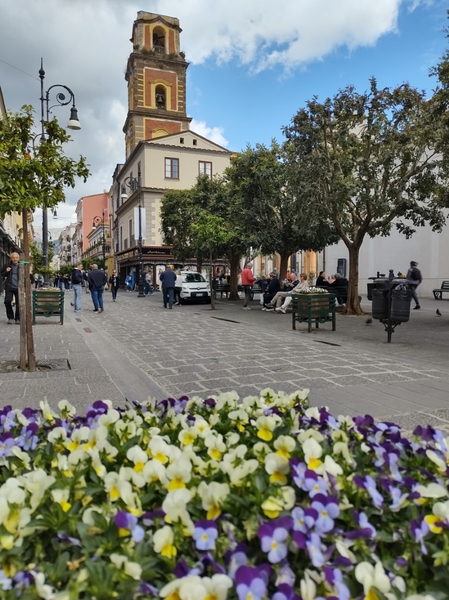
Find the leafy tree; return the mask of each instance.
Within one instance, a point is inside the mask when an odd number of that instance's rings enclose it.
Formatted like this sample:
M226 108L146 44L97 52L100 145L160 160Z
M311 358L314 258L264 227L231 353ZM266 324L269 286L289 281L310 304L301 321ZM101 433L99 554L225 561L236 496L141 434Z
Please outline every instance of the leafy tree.
M406 84L393 88L378 89L376 79L371 79L369 92L359 93L352 87L348 87L321 103L315 97L294 115L291 125L283 129L288 142L289 161L292 167L297 194L312 201L324 214L328 215L349 253L349 283L347 313L363 314L358 299L359 251L366 236L389 235L393 225L409 238L417 227L428 223L434 231L440 231L445 223L443 208L448 205L447 169L437 149L441 136L441 120L437 118L430 102L426 101L424 94Z
M36 243L33 240L29 245L29 249L31 262L33 266L33 272L36 274L45 274L50 275L53 273L53 269L49 267L44 267L44 260L42 252L38 248ZM48 262L50 265L54 256L54 243L50 241L48 244Z
M327 214L320 211L309 197L297 194L296 189L291 180L291 166L286 159L289 154L273 140L270 148L258 143L255 148L247 147L246 151L233 158L231 167L227 171L227 176L232 185L233 196L240 198L239 214L244 220L244 229L249 232L248 241L263 254L279 253L281 259L280 272L286 273L289 256L300 250L320 250L325 246L336 242L338 238Z
M225 225L222 218L212 214L201 208L196 219L192 226L192 230L195 236L196 244L203 251L208 253L210 262L209 276L209 280L211 291L211 309L215 310L215 301L213 291L213 260L217 258L216 253L220 251L228 242L231 234L229 230Z
M90 173L84 157L80 157L78 162L64 155L63 146L70 140L70 136L60 127L55 119L44 124L45 130L43 135L36 136L33 132L34 127L33 108L25 105L19 113L8 112L6 118L0 120L0 216L13 211L22 213L23 227L23 241L24 259L23 263L26 306L21 306L21 346L20 367L24 369L35 370L36 366L31 320L31 301L29 269L28 212L40 207L50 208L65 200L64 187L75 187L76 177L80 177L85 181Z

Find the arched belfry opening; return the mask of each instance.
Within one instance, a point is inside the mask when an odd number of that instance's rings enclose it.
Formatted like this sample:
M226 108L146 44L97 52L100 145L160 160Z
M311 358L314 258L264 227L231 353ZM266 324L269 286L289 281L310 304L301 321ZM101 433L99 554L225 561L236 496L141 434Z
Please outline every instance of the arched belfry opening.
M160 85L156 86L155 95L156 106L158 109L165 110L166 108L166 90L164 86Z
M153 31L153 51L161 53L165 53L166 43L165 34L165 30L161 27L155 27Z

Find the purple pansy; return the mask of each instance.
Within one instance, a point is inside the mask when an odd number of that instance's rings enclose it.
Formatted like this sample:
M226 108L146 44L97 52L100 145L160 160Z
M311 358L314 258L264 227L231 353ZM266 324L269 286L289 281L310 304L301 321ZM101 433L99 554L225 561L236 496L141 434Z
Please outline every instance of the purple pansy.
M290 460L290 465L292 469L292 473L293 479L296 485L301 489L305 491L307 490L305 479L305 475L307 470L307 465L298 458L295 457Z
M319 494L314 497L311 508L315 510L318 515L315 522L315 528L320 533L326 533L331 531L334 527L334 520L339 514L339 507L335 498L329 496L327 497Z
M132 514L125 511L119 511L115 516L114 521L117 527L121 529L126 529L130 531L132 538L135 542L139 542L143 540L145 535L143 528L138 525L138 520L136 516Z
M309 556L312 563L316 568L323 566L325 559L323 553L323 549L320 536L316 533L312 533L309 538L306 542L306 547L308 551Z
M338 569L334 569L329 567L324 567L323 571L327 582L337 591L337 596L339 600L350 600L350 592L347 586L344 584L342 572Z
M412 520L410 523L411 531L414 537L416 542L420 543L421 548L421 552L426 555L428 552L423 540L425 536L429 533L430 529L426 522L422 517L420 521Z
M11 433L8 432L0 435L0 457L6 457L11 455L12 448L15 444L14 438Z
M286 541L289 537L289 531L293 524L292 519L285 517L274 522L264 524L259 528L258 535L261 541L262 550L268 553L268 558L270 562L276 564L283 560L287 555L288 550Z
M10 431L13 427L17 425L17 423L15 419L15 413L11 410L0 416L0 424L3 428L4 431Z
M309 493L309 496L313 498L316 494L327 494L329 487L327 481L322 477L312 470L308 469L305 473L305 485L306 489Z
M195 541L196 548L202 551L213 550L215 547L215 543L218 536L218 529L217 525L214 521L208 520L200 520L195 523L195 528L192 537Z
M262 600L266 594L267 590L266 575L258 568L246 566L241 566L236 573L236 589L239 600L248 600L249 597L252 600Z

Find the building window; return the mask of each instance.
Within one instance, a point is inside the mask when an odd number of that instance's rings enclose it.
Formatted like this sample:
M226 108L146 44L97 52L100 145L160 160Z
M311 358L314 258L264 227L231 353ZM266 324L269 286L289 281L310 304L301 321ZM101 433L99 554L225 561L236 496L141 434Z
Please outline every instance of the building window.
M197 140L195 139L193 139L192 143L195 147L197 144Z
M165 178L168 179L179 179L179 159L173 158L165 158Z
M212 164L211 162L199 161L199 175L204 175L210 178L212 178Z
M182 136L180 139L180 144L184 144L184 139Z
M128 238L130 242L130 246L131 245L131 241L133 237L132 233L133 231L133 224L132 219L129 219L128 222Z

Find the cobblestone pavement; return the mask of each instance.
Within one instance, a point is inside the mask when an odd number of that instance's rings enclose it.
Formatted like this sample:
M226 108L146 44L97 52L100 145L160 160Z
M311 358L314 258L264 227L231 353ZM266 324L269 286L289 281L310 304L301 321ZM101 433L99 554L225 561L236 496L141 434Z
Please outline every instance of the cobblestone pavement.
M388 416L408 429L418 422L428 421L446 429L449 410L448 348L449 344L449 303L422 300L422 311L413 311L409 323L402 324L393 335L393 344L386 344L386 334L379 323L365 324L366 317L338 316L336 333L328 323L309 334L303 325L292 331L290 315L262 312L257 301L252 302L252 311L242 311L242 302L218 301L216 310L212 311L210 305L185 305L168 310L163 308L160 293L140 299L135 293L121 293L114 304L109 293L105 293L105 311L101 314L93 312L89 295L82 295L83 312L74 314L69 305L72 294L67 293L64 327L56 324L56 319L40 319L34 330L37 360L68 359L71 370L45 370L35 373L0 373L0 402L22 406L37 405L39 400L46 399L52 404L65 397L81 409L98 398L108 398L121 405L125 399L141 401L151 397L161 398L185 394L203 397L234 389L242 396L254 394L266 387L287 392L309 387L311 404L327 405L333 413L353 414L368 413L378 417ZM0 362L18 357L19 326L8 326L3 319L0 323ZM436 307L440 308L443 317L435 316Z

